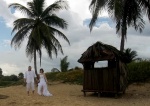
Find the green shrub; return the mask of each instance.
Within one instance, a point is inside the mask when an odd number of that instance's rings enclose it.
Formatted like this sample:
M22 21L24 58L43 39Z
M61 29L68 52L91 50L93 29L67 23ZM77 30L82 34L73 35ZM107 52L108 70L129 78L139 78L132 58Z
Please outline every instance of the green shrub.
M128 79L129 83L138 82L144 82L150 79L150 61L144 60L145 61L133 62L129 64L128 65Z
M65 82L65 81L67 77L67 72L61 72L56 75L57 80L61 80L61 81Z
M15 81L4 81L0 80L0 87L4 87L17 85L23 85L24 83L22 78L21 80Z
M68 83L82 84L83 82L83 71L81 68L80 70L76 70L64 72L52 72L46 73L47 78L48 80L57 81L70 82Z
M79 70L75 70L73 71L67 72L66 79L63 81L68 82L79 84L82 84L83 82L83 71Z
M45 73L45 74L47 78L48 79L54 81L58 80L56 76L58 73L61 73L59 72L49 72Z
M3 76L1 79L1 81L18 81L20 79L15 75L11 75L9 76Z

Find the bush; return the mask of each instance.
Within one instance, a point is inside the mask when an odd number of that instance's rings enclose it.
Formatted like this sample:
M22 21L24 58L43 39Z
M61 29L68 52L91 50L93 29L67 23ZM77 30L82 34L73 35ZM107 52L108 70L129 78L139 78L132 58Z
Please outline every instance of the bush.
M58 73L61 73L59 72L49 72L45 73L45 74L47 78L48 79L53 81L58 80L56 76Z
M11 75L9 76L3 76L1 79L1 81L18 81L20 79L15 75Z
M81 70L76 70L65 72L54 72L46 73L47 79L49 80L56 81L60 81L72 83L77 84L82 84L83 82L83 70L79 69Z
M149 80L150 76L150 61L144 60L145 61L133 62L129 64L128 65L128 79L129 83L138 82L144 82L148 80Z

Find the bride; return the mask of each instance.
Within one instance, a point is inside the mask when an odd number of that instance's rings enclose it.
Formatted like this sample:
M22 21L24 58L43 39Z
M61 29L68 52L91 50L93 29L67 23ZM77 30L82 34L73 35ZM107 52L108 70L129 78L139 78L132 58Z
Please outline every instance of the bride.
M48 91L47 86L47 79L44 73L44 71L41 67L39 77L38 89L38 93L39 95L48 96L52 96L52 94Z

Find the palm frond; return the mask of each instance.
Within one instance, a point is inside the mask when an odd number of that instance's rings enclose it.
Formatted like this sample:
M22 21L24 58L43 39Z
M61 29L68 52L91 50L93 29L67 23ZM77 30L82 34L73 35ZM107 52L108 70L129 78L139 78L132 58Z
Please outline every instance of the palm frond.
M58 17L54 14L53 13L50 17L49 15L42 19L47 25L51 26L55 26L59 28L66 29L67 29L67 25L68 25L66 21L63 19Z
M52 58L52 51L56 56L56 58L58 54L57 50L58 51L55 44L51 41L53 40L47 39L45 36L43 39L43 45L45 48L50 58ZM57 43L57 45L58 45L58 44ZM62 47L61 46L61 48L62 48Z
M57 50L60 50L63 55L63 53L62 48L59 41L54 37L55 33L54 32L50 30L49 26L48 26L45 24L41 23L39 26L39 28L40 36L39 34L41 41L41 46L42 44L44 48L45 47L48 51L49 56L52 57L52 52L50 52L50 50L54 52L54 55L55 53L57 57ZM47 48L46 46L47 44Z
M28 15L26 16L33 17L34 17L34 13L33 15L32 13L29 9L22 5L17 3L13 3L9 5L9 7L13 7L13 8L22 12L26 14Z
M137 0L128 0L125 2L125 6L123 7L125 7L124 12L124 14L127 14L127 16L126 20L129 27L130 27L131 24L132 26L133 27L134 27L137 32L138 29L141 33L142 29L143 31L144 25L145 24L143 19L142 12L141 8L138 3Z
M38 46L37 41L36 43L35 39L32 38L32 35L30 35L29 38L26 48L26 52L27 58L28 56L31 61L34 56L34 50L37 51L38 54L40 58L40 62L41 60L42 53L41 50L41 46ZM32 34L33 34L33 33L32 32Z
M52 14L57 11L64 9L68 9L69 6L68 5L67 1L59 0L55 2L46 8L41 15L41 17L44 17L48 15L46 14Z
M22 42L26 36L27 36L31 29L31 27L25 26L17 32L14 36L11 41L11 45L13 46L13 44L15 48L19 48Z
M25 18L21 18L16 20L13 22L13 25L14 27L11 34L12 34L15 32L13 31L17 31L21 29L25 26L31 26L36 22L32 19Z
M49 27L52 32L53 30L53 33L64 39L66 42L67 40L67 42L70 46L70 43L68 39L63 33L56 29L51 27Z
M92 31L92 29L95 24L98 17L99 13L100 12L104 9L106 5L108 0L92 0L92 1L89 7L92 14L92 18L89 25L90 31Z
M33 0L32 2L28 2L27 4L30 9L32 12L36 17L40 17L41 13L42 14L45 2L45 0Z
M139 4L139 5L142 9L144 12L145 14L146 12L146 16L147 14L149 21L150 19L150 0L137 0Z

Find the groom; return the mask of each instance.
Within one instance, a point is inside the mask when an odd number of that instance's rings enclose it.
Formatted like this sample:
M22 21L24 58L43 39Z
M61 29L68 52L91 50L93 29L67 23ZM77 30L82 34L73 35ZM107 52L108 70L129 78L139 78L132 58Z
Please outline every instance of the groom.
M36 75L34 71L30 69L32 69L32 68L30 65L28 68L28 71L25 72L24 77L24 82L26 83L26 87L28 96L29 96L29 92L31 88L32 90L33 95L34 93L34 89L35 91L34 84L34 78L36 78Z

